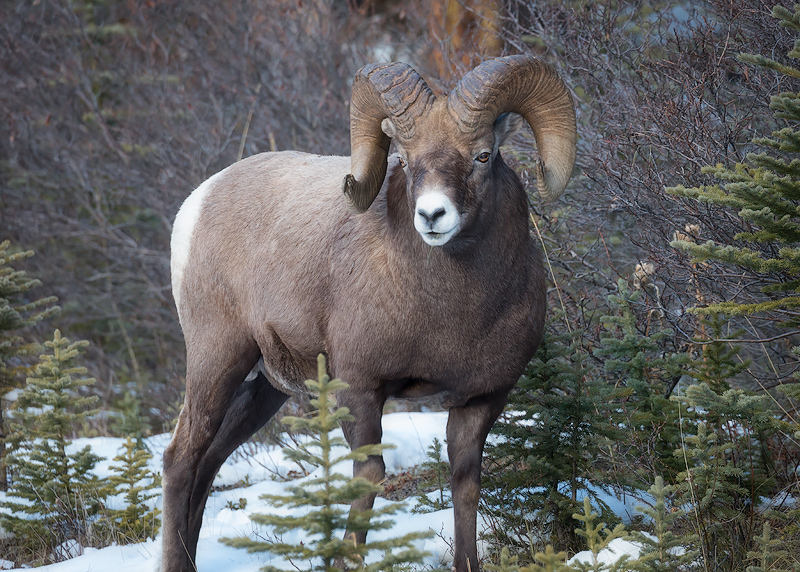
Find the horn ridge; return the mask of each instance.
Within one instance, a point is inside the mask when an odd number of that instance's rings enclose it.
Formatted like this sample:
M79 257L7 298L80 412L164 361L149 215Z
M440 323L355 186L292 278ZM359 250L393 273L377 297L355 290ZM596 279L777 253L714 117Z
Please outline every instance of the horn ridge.
M353 83L350 111L351 137L351 173L344 178L343 189L350 209L358 213L366 211L375 199L385 178L390 138L380 129L383 119L390 118L394 124L399 137L408 138L413 136L416 120L430 109L436 97L419 74L406 63L389 63L367 64L356 73Z
M577 134L574 106L571 94L555 70L544 62L528 55L517 55L487 60L465 75L448 97L448 110L463 133L472 133L481 128L490 127L501 113L514 112L522 114L533 130L540 156L537 184L541 196L547 200L553 200L562 192L570 176L575 160Z
M388 117L394 122L399 134L407 139L413 136L416 119L428 111L435 100L435 96L426 83L413 68L403 63L393 63L391 64L373 64L373 69L367 70L365 76L378 93Z

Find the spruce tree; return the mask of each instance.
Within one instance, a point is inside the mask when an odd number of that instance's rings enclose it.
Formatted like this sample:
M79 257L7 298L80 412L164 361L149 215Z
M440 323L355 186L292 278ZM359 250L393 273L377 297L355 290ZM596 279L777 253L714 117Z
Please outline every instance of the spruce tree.
M612 541L625 536L625 526L620 522L612 529L608 529L606 522L597 522L598 514L593 510L588 495L583 501L583 513L573 513L573 518L583 523L582 527L576 529L577 534L585 538L587 546L591 554L591 560L587 562L577 562L571 565L569 569L579 572L611 572L627 570L628 557L624 556L611 566L607 566L598 560L599 553L603 550L608 548Z
M718 319L757 316L768 319L768 323L795 329L800 325L797 310L800 305L800 93L787 91L772 97L770 104L776 123L784 126L767 137L755 137L752 142L761 152L746 154L746 161L729 166L707 166L703 172L715 178L717 183L690 188L679 186L667 189L670 193L733 211L740 220L743 228L728 244L711 242L697 243L686 238L672 241L672 246L689 254L695 264L716 263L736 267L751 284L740 291L748 298L727 299L692 309L697 314ZM760 495L771 495L772 479L776 474L769 452L769 440L778 428L764 403L726 385L723 379L736 374L730 361L723 369L703 380L702 370L712 373L710 368L696 368L693 377L703 382L687 390L685 400L703 412L696 434L687 438L691 446L678 454L694 455L693 464L687 463L686 476L691 476L696 501L698 532L706 561L714 560L713 549L729 545L731 566L743 567L762 519L770 515L756 513ZM800 69L760 55L739 54L742 63L774 71L789 85L800 79ZM800 58L800 8L800 4L792 10L776 5L771 12L781 26L795 33L794 47L786 54L793 60ZM800 400L800 386L795 373L794 383L786 379L778 388L790 397ZM800 438L800 422L789 414L784 430ZM703 359L722 364L725 357L704 351ZM797 483L793 466L785 481ZM796 346L791 352L796 358L800 353ZM782 336L781 329L769 333Z
M141 542L149 538L155 538L160 526L159 509L152 505L151 500L158 498L159 494L156 490L161 484L159 476L148 469L147 464L153 455L136 441L128 437L121 453L113 459L119 464L111 466L112 473L109 478L108 496L124 495L124 509L107 509L105 519L109 523L112 535L120 545Z
M21 552L21 558L33 560L59 560L58 547L67 540L75 540L85 546L92 543L90 526L101 507L103 497L102 484L91 472L100 458L87 446L74 453L67 453L70 435L77 424L98 411L86 409L98 399L79 395L79 390L94 383L94 379L84 377L86 369L74 364L88 341L71 342L56 329L53 340L44 343L49 352L43 354L13 407L10 440L14 446L8 457L8 465L12 477L6 499L0 506L10 510L10 514L0 514L0 524L15 535L15 544Z
M620 390L618 422L625 426L626 441L634 445L629 454L640 456L633 464L641 466L640 474L628 475L637 486L652 482L652 475L667 472L673 474L681 469L672 458L672 452L679 444L676 406L668 399L675 380L679 379L686 357L679 353L668 352L663 346L674 334L669 328L661 328L651 332L649 325L641 326L634 310L645 290L631 290L623 278L617 282L618 293L607 296L613 312L603 316L601 320L609 331L600 341L600 346L594 349L593 355L603 361L608 382Z
M133 436L138 449L144 448L144 438L148 430L147 420L142 411L142 404L140 396L134 391L126 391L122 398L116 404L119 415L114 421L111 427L113 434L123 436Z
M567 554L566 552L556 552L552 545L547 544L544 552L536 552L532 554L532 558L533 562L526 565L520 564L520 558L516 555L510 555L508 548L504 547L501 552L499 564L486 563L485 568L490 572L573 572L573 568L564 564Z
M696 263L717 261L744 269L752 281L759 286L761 297L757 301L725 300L692 310L701 315L764 316L788 328L798 328L797 309L800 305L800 115L800 92L785 92L772 97L770 105L776 120L784 123L784 127L771 133L771 137L757 137L752 141L763 152L747 154L745 163L737 163L732 168L718 165L703 170L718 180L719 184L688 188L677 186L667 191L702 202L729 208L747 225L747 230L734 235L732 244L719 244L709 241L699 245L689 240L673 240L674 247L688 253ZM747 460L737 466L746 473L740 478L721 480L722 487L753 479L747 488L751 493L726 498L734 504L730 513L736 526L742 521L736 518L736 501L741 497L745 514L751 514L757 500L751 492L757 490L762 494L775 472L772 466L767 441L777 428L767 426L764 416L755 434L747 432L741 436L729 433L738 430L740 420L733 418L722 424L722 412L700 405L711 414L718 434L728 431L733 448L724 455L729 462L732 456ZM800 80L800 69L760 55L740 54L739 59L744 63L775 71L788 80ZM717 400L736 404L744 397L740 394L732 394L708 380L708 385L696 389L696 397L713 406ZM757 519L752 519L729 540L739 564L744 561L746 548L752 545ZM792 31L797 37L800 33L800 4L792 11L782 6L774 6L772 13L782 26ZM783 380L778 389L794 400L800 400L800 372L796 372L790 380ZM788 415L783 430L800 440L800 421L794 408L794 417ZM788 57L800 59L800 38L796 38ZM700 528L701 540L717 543L712 533L710 537L701 519ZM787 467L786 482L798 484L794 467ZM785 517L796 520L800 513L796 508L786 511ZM794 347L791 352L794 357L800 356L800 347ZM745 290L750 295L752 287Z
M419 482L419 493L416 498L416 506L411 510L415 513L429 513L447 509L452 507L452 501L449 495L449 463L443 460L443 447L442 442L435 438L426 452L427 459L420 466L420 472L427 477ZM439 493L430 498L429 494L432 490Z
M519 556L510 554L508 547L503 547L500 553L498 564L488 563L484 564L484 568L490 572L516 572L520 569Z
M787 558L789 552L778 548L783 544L780 540L771 538L770 522L765 522L763 526L762 534L754 537L758 549L747 553L748 559L753 560L757 563L747 567L745 572L790 572L787 568L778 567L776 564Z
M678 507L668 508L668 496L676 490L676 486L665 485L662 476L657 476L654 483L648 491L654 500L653 506L643 507L637 505L637 511L647 516L652 524L652 535L645 534L640 531L631 531L630 538L641 545L640 555L637 559L629 563L630 569L639 572L672 572L688 569L700 553L690 548L697 540L696 535L683 535L675 532L686 518L686 513Z
M538 552L534 553L533 558L534 562L528 566L520 569L520 572L561 572L565 570L570 570L563 563L566 559L566 552L556 552L552 545L547 545L544 552Z
M739 348L734 342L743 334L742 330L727 332L725 327L730 323L724 315L717 314L700 320L701 330L710 334L710 339L697 337L693 340L701 345L700 355L696 358L688 357L684 366L684 371L697 383L706 383L712 391L720 395L731 388L731 383L736 377L747 369L749 362L739 358ZM733 344L722 340L734 340Z
M576 550L582 547L581 539L575 535L572 514L579 509L578 494L594 494L588 483L603 486L601 466L598 462L611 441L619 436L617 429L611 422L608 407L614 398L614 392L593 374L587 363L582 332L554 332L550 328L523 376L510 395L507 410L491 431L502 438L487 443L485 456L491 463L484 481L481 499L481 512L493 525L491 542L519 553L529 550L531 541L538 549L549 543L564 549ZM563 315L556 312L550 322L551 327L563 321ZM529 538L533 530L537 537Z
M343 536L345 532L390 529L394 523L380 518L397 512L402 505L392 504L382 508L365 511L350 511L347 505L367 494L380 492L381 487L363 478L348 477L334 470L339 463L366 460L368 456L378 454L388 446L384 445L366 446L335 456L334 447L347 447L345 438L331 435L341 422L353 419L348 408L335 408L334 393L348 386L339 379L331 380L326 372L325 358L321 353L318 359L318 380L307 380L306 385L316 397L310 402L318 410L311 418L284 417L293 430L306 430L311 439L296 448L284 448L284 455L308 467L320 469L321 474L298 485L288 487L286 495L263 495L263 499L275 506L307 509L287 516L272 514L254 514L250 516L254 523L270 526L277 536L289 531L302 530L308 535L307 541L296 545L280 542L271 543L243 537L222 539L224 543L253 552L266 552L285 557L299 571L301 563L307 563L309 571L338 572L354 568L369 572L390 571L401 565L421 562L424 555L411 544L415 540L429 537L431 533L411 533L395 538L358 544L352 538ZM365 560L376 552L382 552L383 556L368 564ZM266 566L261 570L279 572L279 568Z
M42 284L39 280L28 277L24 270L15 269L14 265L34 255L33 251L10 252L10 241L0 242L0 491L5 491L7 487L7 475L5 462L7 429L6 412L8 405L4 398L8 393L20 387L24 378L25 365L24 356L34 355L38 346L34 344L26 344L20 334L59 310L55 297L47 297L31 300L29 291Z
M747 154L747 163L736 163L732 169L721 165L705 167L703 171L719 180L722 184L688 188L679 186L666 189L671 193L711 204L723 205L736 211L742 220L752 223L752 231L737 234L734 238L740 245L720 245L710 241L700 244L687 240L675 240L673 246L689 253L697 263L711 259L731 263L774 278L762 284L762 291L771 294L783 294L763 302L744 304L731 299L697 309L698 313L740 315L800 307L800 203L800 162L793 158L800 152L800 133L794 127L800 119L800 93L787 92L772 97L770 106L778 119L786 120L789 126L772 133L772 137L758 137L753 140L754 144L770 151ZM759 55L739 54L739 61L774 70L790 78L800 78L800 70ZM793 13L783 6L775 6L772 15L780 20L780 25L800 32L800 8ZM793 58L800 58L800 38L788 55ZM763 249L749 248L747 242L768 247ZM796 317L786 321L796 323Z
M697 342L703 342L701 355L687 361L686 373L694 382L675 398L682 408L683 428L686 446L677 450L677 459L685 466L679 478L685 502L689 502L695 518L689 520L697 532L704 558L713 560L716 546L732 546L727 561L741 564L757 523L768 513L756 510L761 498L775 493L775 469L768 443L781 426L769 410L766 399L732 387L732 381L749 366L747 362L738 358L739 346L722 340L736 340L742 332L724 332L727 319L723 314L717 314L701 320L702 328L711 337L710 341L697 338Z
M689 520L697 534L702 559L715 570L737 572L743 568L758 525L766 515L758 509L762 498L774 494L774 469L770 466L765 444L769 436L777 430L778 424L767 408L763 397L749 395L741 389L729 389L720 394L713 391L706 382L689 386L677 399L685 410L696 414L684 420L684 446L676 450L675 455L686 468L676 477L683 502L688 504L691 516Z
M796 328L800 323L797 310L800 305L800 129L800 92L784 92L772 97L770 105L776 119L786 125L769 136L753 138L753 144L765 151L747 154L745 163L736 163L732 168L721 165L705 167L703 171L718 180L719 184L688 188L681 186L667 188L668 192L704 203L723 206L735 211L748 230L736 234L732 244L718 244L712 241L698 244L690 240L676 240L671 243L673 247L688 253L694 262L717 261L745 269L753 283L759 287L762 299L754 301L724 300L691 310L702 315L749 316L759 314L778 320L783 326ZM738 59L744 63L775 71L788 80L800 80L800 69L760 55L740 54ZM772 14L782 26L800 34L800 4L792 11L783 6L774 6ZM800 399L800 385L786 383L779 388L795 399ZM800 37L788 55L792 59L800 59ZM741 290L750 295L756 289L751 286ZM800 436L800 425L795 418L794 429Z

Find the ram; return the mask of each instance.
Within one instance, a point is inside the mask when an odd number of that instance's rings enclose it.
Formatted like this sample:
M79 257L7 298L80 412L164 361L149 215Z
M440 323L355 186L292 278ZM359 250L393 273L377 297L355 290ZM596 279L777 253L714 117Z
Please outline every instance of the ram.
M455 518L454 569L458 572L477 571L476 522L482 450L488 433L542 337L546 302L545 276L541 256L530 234L527 195L518 177L503 161L498 148L526 119L538 144L537 184L540 195L550 200L564 189L575 162L576 126L572 96L556 73L541 61L523 55L487 60L466 75L448 96L436 96L413 69L403 63L370 64L354 77L350 111L352 157L326 157L293 152L265 153L237 162L204 182L187 198L176 217L172 238L172 287L187 348L186 398L164 460L163 537L162 569L166 572L193 571L204 506L214 478L224 460L274 414L289 396L304 391L304 380L315 377L317 354L326 353L330 372L350 385L336 397L356 418L342 428L351 447L381 442L381 412L387 399L438 395L449 412L447 440ZM384 477L384 459L374 456L354 465L354 474L378 481ZM373 506L374 496L353 503L358 510ZM388 155L393 140L398 154Z

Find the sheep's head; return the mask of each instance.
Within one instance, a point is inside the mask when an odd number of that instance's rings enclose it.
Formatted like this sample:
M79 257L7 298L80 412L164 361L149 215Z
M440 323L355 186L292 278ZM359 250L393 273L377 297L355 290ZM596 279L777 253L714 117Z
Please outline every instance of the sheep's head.
M361 69L354 80L351 113L352 172L344 180L344 192L352 209L358 213L367 210L377 195L386 174L389 144L394 140L400 155L414 212L414 226L428 245L444 245L470 223L488 191L492 192L492 168L503 140L516 129L520 115L533 129L539 153L537 183L540 197L552 201L564 190L575 161L576 124L572 98L558 75L546 64L527 56L510 56L486 61L466 75L446 99L438 99L414 70L404 63L372 64Z

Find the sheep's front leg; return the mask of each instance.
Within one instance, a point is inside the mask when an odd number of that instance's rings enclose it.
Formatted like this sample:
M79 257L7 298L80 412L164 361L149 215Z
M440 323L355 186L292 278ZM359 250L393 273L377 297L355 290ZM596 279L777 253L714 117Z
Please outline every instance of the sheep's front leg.
M385 399L382 393L367 391L354 392L349 388L337 394L337 405L348 407L355 420L342 424L342 429L350 447L354 450L365 445L380 444L382 435L381 417ZM353 476L365 478L374 483L380 483L385 478L385 464L382 455L372 455L362 462L354 461ZM365 496L351 504L351 511L362 511L372 509L376 495L374 493ZM354 534L356 543L364 543L366 539L366 531L360 530L351 531L347 530L347 534Z
M507 403L507 393L501 393L472 399L465 406L450 408L447 427L448 451L452 477L452 495L454 510L455 538L453 569L457 572L475 572L479 570L477 557L476 534L477 508L479 499L481 472L481 462L484 445L489 431Z

